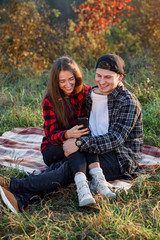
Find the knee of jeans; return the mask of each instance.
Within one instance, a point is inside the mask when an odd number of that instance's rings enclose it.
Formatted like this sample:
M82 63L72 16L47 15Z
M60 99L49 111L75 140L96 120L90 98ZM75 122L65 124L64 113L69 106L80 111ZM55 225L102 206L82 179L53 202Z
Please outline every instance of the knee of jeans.
M44 163L49 167L52 163L53 162L49 161L49 159L43 158Z

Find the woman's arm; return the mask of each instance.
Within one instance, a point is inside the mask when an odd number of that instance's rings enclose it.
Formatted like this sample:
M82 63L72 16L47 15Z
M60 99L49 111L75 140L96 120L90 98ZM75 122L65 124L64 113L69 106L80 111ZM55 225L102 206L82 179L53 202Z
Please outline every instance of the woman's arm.
M44 126L44 131L46 136L50 141L51 143L56 145L61 144L65 140L65 136L64 135L67 130L60 131L59 127L55 111L54 110L53 106L49 100L48 98L45 98L43 102L43 108Z
M77 138L81 136L89 133L88 130L88 128L82 129L81 130L79 129L83 127L83 125L77 125L67 130L60 130L59 127L55 111L54 112L53 106L49 100L48 98L45 98L43 102L43 107L44 125L44 131L46 136L50 141L53 144L58 145L63 143L66 139L73 138Z

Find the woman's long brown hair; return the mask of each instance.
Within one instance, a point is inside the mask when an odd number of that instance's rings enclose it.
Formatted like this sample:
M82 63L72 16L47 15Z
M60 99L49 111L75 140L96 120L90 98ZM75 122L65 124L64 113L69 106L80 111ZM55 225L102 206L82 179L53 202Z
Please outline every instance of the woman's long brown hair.
M72 72L74 76L76 81L75 86L75 88L72 94L77 94L82 90L83 86L82 74L80 69L77 64L74 60L66 56L63 56L56 60L53 65L51 71L50 78L48 84L46 95L50 97L54 106L57 118L58 123L61 130L62 130L66 129L70 127L70 123L69 125L71 113L73 111L70 102L68 98L60 88L59 85L59 75L60 71L65 70L63 71L68 71Z

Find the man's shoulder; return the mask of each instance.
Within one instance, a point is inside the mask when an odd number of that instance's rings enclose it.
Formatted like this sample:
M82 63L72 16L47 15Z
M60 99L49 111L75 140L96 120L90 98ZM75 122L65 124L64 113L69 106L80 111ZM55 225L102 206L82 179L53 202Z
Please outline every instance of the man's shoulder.
M132 102L137 103L135 104L140 104L139 100L138 99L135 94L131 92L127 89L124 89L124 94L125 98L131 101Z
M135 95L136 94L134 94L127 89L126 88L118 87L112 92L112 94L114 97L115 101L117 101L123 105L127 104L131 104L135 105L140 106L140 102L139 101Z
M97 86L93 86L92 88L91 86L87 94L87 99L90 99L91 98L91 94L94 89L99 87Z

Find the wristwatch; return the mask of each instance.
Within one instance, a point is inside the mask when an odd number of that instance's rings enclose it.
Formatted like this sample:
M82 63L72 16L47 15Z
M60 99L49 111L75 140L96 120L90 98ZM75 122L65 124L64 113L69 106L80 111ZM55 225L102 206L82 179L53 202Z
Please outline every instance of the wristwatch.
M82 144L82 142L80 138L78 138L75 143L77 147L80 147Z

